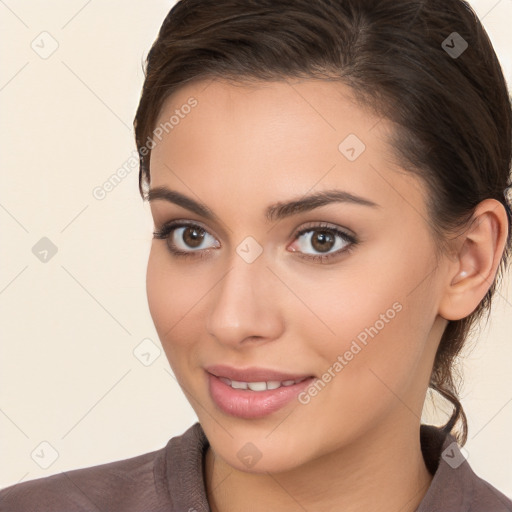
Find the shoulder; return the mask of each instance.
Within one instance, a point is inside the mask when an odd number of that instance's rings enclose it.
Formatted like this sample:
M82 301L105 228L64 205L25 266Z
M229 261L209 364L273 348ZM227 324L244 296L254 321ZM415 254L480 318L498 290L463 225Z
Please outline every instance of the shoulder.
M66 471L53 475L16 484L0 490L0 512L73 512L110 510L108 512L121 511L141 510L149 506L146 510L165 510L165 493L162 495L155 480L155 474L165 463L165 447L158 450L122 460L74 470ZM160 502L164 504L160 509Z
M472 486L472 491L470 503L469 512L487 512L492 510L494 512L512 512L512 500L506 496L500 491L488 482L477 475L471 470Z
M475 473L466 459L454 437L441 429L430 425L421 425L421 441L423 453L427 467L433 476L431 484L417 512L429 512L449 510L453 512L512 512L512 500Z

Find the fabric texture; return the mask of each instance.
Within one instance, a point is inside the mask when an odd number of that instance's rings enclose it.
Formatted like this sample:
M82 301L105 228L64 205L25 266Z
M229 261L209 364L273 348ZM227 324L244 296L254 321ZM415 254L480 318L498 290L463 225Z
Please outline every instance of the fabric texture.
M165 447L155 451L130 458L86 468L77 469L13 485L0 490L0 512L210 512L203 473L203 463L208 441L200 424L197 422L181 435L171 438ZM512 512L512 501L490 484L476 475L462 454L453 436L443 434L439 428L422 424L420 434L422 452L428 469L434 477L428 490L416 512Z

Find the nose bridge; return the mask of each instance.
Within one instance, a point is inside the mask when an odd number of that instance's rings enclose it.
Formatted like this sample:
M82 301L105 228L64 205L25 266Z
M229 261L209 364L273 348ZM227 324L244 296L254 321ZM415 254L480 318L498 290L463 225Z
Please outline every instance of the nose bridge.
M270 280L276 279L268 269L266 261L262 253L254 259L248 257L253 249L251 242L247 240L247 244L241 243L233 254L229 261L230 267L217 285L217 290L213 295L206 326L209 333L223 343L238 344L248 337L260 337L265 338L275 336L278 326L277 310L275 306L274 298L270 296L270 290L274 288Z

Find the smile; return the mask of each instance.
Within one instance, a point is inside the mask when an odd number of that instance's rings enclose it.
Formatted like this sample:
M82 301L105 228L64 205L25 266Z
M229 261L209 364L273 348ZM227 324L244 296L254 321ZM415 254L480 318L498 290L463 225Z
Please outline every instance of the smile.
M304 377L299 379L279 381L275 380L256 382L251 382L237 381L233 380L223 377L219 377L219 380L235 389L248 390L258 392L277 389L281 387L285 387L292 386L299 383L308 378L309 377Z
M315 377L302 377L295 379L260 381L241 381L206 373L208 390L211 400L220 411L229 416L246 419L262 418L276 412L292 402L296 405L296 398L301 393L312 383Z

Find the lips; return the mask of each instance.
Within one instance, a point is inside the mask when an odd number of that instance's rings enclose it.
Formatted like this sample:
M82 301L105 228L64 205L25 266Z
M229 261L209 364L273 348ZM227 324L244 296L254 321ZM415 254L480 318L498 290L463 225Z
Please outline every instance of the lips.
M224 365L213 365L205 367L205 370L209 373L217 377L221 377L233 381L250 383L251 382L259 382L278 381L280 382L301 380L309 377L313 377L313 375L305 373L289 373L258 367L251 367L244 369L240 369Z
M293 402L296 398L315 378L310 374L289 373L260 367L251 367L243 369L231 367L226 365L214 365L205 367L210 397L220 411L228 415L244 419L254 419L261 418L274 413Z

